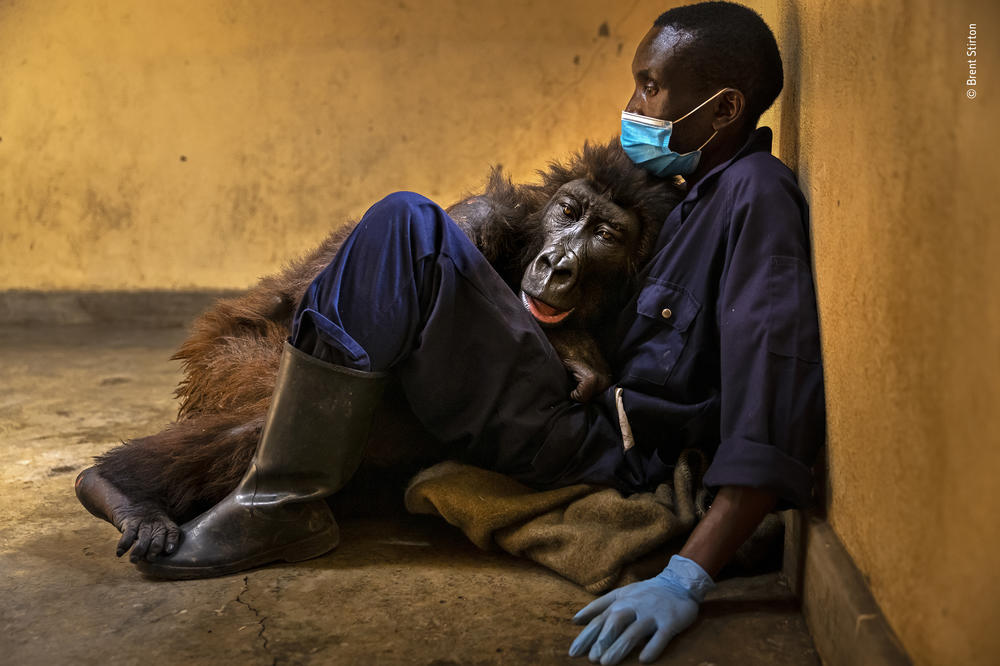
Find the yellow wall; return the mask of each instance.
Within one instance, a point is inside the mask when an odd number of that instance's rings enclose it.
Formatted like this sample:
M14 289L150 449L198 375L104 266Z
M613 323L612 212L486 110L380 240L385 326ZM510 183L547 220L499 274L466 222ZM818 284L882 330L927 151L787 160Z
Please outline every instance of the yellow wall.
M1000 101L1000 33L1000 5L983 1L844 2L840 0L770 0L757 5L779 36L787 66L786 99L771 118L782 131L778 155L796 167L811 208L828 402L829 520L863 573L888 620L917 664L993 664L1000 658L1000 492L1000 221L997 214ZM979 97L966 98L968 23L979 23Z
M630 92L629 66L634 46L660 7L654 2L429 1L205 0L155 2L116 0L0 0L0 288L95 289L243 287L314 245L330 230L394 189L414 189L446 204L481 183L491 162L501 162L523 179L550 159L577 148L586 136L605 140L618 130L619 112Z
M446 203L479 183L490 162L503 162L519 177L589 138L610 137L630 89L628 68L635 43L667 3L651 2L324 2L291 1L91 2L7 0L0 10L0 288L94 289L243 287L318 241L325 233L393 189L414 189ZM788 70L784 102L764 119L778 131L776 152L798 171L810 204L827 380L829 419L829 517L903 643L918 664L990 663L1000 651L1000 592L994 559L1000 551L996 479L1000 463L1000 225L996 222L998 103L997 6L984 0L885 2L759 0L754 3L777 32ZM967 100L965 38L970 21L981 24L979 98Z

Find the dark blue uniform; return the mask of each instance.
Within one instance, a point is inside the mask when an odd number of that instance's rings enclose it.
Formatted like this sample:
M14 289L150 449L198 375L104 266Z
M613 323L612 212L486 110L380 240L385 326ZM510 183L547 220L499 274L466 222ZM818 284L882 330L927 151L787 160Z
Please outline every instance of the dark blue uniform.
M419 195L397 192L369 209L334 260L309 287L296 315L291 340L296 347L331 362L365 370L390 370L399 378L416 414L434 435L453 446L457 458L511 475L537 488L584 482L612 485L626 492L648 490L670 477L670 468L683 448L698 447L713 460L704 478L707 486L746 485L771 489L779 495L779 508L807 505L810 495L810 467L825 437L825 412L817 314L810 262L807 207L791 171L770 154L771 131L760 127L736 155L704 176L666 219L653 257L639 276L637 294L619 316L612 359L616 384L590 404L580 405L567 398L573 384L542 331L518 298L441 208Z

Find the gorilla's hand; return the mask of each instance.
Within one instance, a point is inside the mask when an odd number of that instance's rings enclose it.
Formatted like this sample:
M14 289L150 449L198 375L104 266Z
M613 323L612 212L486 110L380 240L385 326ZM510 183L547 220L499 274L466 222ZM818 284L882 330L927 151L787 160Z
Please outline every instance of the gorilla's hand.
M576 329L547 329L546 333L551 343L559 355L564 365L578 383L570 395L571 399L581 402L587 402L611 385L611 372L594 339L586 332Z
M121 508L115 512L113 523L123 534L117 546L116 555L120 557L131 549L130 561L134 563L142 559L152 560L162 552L168 554L173 552L177 547L180 532L177 526L161 508L150 503L137 503Z
M611 385L610 373L594 368L576 359L563 359L563 363L571 373L577 382L575 389L571 392L570 397L579 402L587 402Z
M131 549L130 560L135 562L143 558L152 559L161 552L169 554L177 547L180 534L178 527L162 507L153 502L133 501L91 467L80 473L76 480L75 486L78 499L89 512L115 526L123 534L117 545L116 555L120 557Z

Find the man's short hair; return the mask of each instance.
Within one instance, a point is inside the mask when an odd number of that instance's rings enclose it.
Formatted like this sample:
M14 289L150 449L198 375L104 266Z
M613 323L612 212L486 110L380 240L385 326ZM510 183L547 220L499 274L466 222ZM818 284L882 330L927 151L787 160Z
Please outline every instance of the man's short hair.
M674 8L661 14L653 24L657 27L669 27L690 34L692 39L686 46L685 56L691 58L691 66L696 76L703 81L706 95L728 86L739 89L747 99L747 116L751 128L755 126L761 114L769 108L783 87L783 67L775 37L763 19L752 9L730 2L706 2Z

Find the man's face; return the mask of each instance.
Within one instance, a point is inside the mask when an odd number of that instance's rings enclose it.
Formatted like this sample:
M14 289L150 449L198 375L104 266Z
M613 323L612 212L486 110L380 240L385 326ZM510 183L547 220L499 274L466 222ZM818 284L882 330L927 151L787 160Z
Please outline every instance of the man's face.
M629 112L671 121L677 120L704 101L704 91L698 85L690 67L684 67L686 60L684 53L692 38L689 33L681 32L671 27L654 27L644 37L636 49L632 64L634 91L625 108ZM679 152L693 150L712 133L711 114L696 113L675 126L669 147Z

